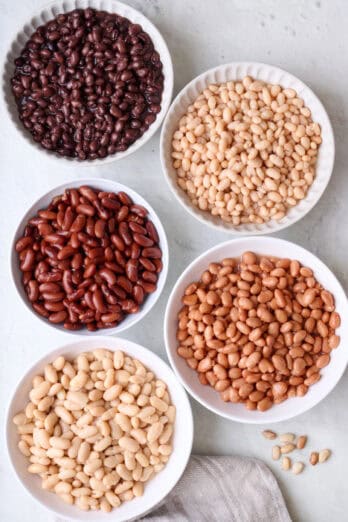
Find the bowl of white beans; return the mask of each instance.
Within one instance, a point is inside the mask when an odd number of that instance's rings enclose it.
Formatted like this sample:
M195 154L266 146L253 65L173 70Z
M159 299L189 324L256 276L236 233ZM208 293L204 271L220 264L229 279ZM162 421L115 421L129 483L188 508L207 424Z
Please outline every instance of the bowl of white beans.
M161 131L160 152L163 171L170 188L181 205L194 217L203 223L232 234L249 235L273 233L291 225L306 215L320 199L330 179L334 162L334 137L328 116L321 102L309 87L294 76L278 68L261 63L235 62L211 69L192 80L176 97L167 114Z
M138 519L158 505L172 489L183 473L191 452L193 436L193 418L187 395L169 367L156 355L148 349L124 339L105 337L96 337L72 342L50 352L31 367L17 385L8 409L6 431L8 455L18 479L35 500L59 517L70 520L109 520L111 510L119 522Z

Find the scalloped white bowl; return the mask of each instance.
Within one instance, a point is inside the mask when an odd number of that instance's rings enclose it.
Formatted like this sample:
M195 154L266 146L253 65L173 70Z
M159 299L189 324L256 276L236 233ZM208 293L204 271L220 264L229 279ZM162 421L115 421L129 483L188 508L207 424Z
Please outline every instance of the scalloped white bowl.
M68 182L53 188L35 201L22 218L17 228L11 245L10 256L10 262L12 279L21 300L34 316L38 318L45 325L67 334L80 335L97 336L102 334L107 335L117 334L126 329L132 326L142 319L151 309L154 305L159 297L164 287L168 272L169 256L167 237L161 221L155 211L145 199L129 187L114 181L100 178L87 178ZM32 308L22 283L22 273L19 268L18 257L15 249L15 245L17 241L22 235L27 222L41 209L46 208L53 198L58 195L63 194L67 188L76 188L83 185L87 185L97 189L113 192L117 192L124 191L131 197L133 201L145 207L148 211L148 216L153 222L157 230L160 240L160 247L162 251L162 255L163 267L158 279L156 291L147 296L139 311L134 314L128 314L120 324L113 328L100 329L94 332L87 331L87 328L76 331L67 330L60 324L53 324L41 316Z
M179 278L170 295L165 314L164 331L167 354L173 369L187 390L197 401L210 410L223 417L243 423L260 424L272 423L289 419L305 412L320 402L331 392L342 376L348 363L348 352L347 347L348 341L347 298L343 289L336 277L327 266L309 251L291 242L271 237L264 237L237 238L217 245L196 258L185 270ZM177 315L182 306L181 299L187 286L191 283L199 280L202 273L208 266L210 262L217 262L227 257L240 257L244 251L252 251L256 253L284 258L297 259L304 265L312 269L317 280L334 295L337 311L341 317L341 326L336 330L341 339L339 346L331 352L331 363L321 371L322 378L308 389L308 393L303 397L291 398L279 404L264 412L247 410L243 404L224 403L217 392L210 387L201 385L195 372L188 367L184 359L177 354L177 342L176 338L177 322Z
M333 168L335 151L333 132L329 118L322 104L312 90L296 77L281 69L266 64L249 62L234 62L208 70L194 79L184 87L174 100L163 123L160 142L160 152L162 167L169 186L179 203L194 217L205 224L235 235L253 235L274 233L293 224L302 218L311 210L321 197L330 179ZM296 206L290 209L284 218L279 221L272 220L263 224L243 224L236 226L225 222L219 218L199 209L193 205L189 197L177 184L177 175L172 163L171 153L172 149L171 143L173 134L177 128L179 120L185 113L188 107L207 86L213 83L219 83L241 79L248 75L257 79L295 89L299 96L304 99L306 105L311 110L314 121L320 124L322 132L322 143L319 149L315 179L305 199Z
M44 5L41 10L34 13L31 19L22 24L21 28L14 38L6 58L3 73L3 95L8 114L17 131L19 136L32 146L35 150L49 158L68 165L97 166L103 165L130 155L144 145L155 133L162 123L171 101L173 89L173 67L171 57L166 43L158 29L142 13L130 6L115 0L60 0ZM140 24L152 39L155 48L159 53L163 65L164 87L162 95L161 110L157 115L156 119L146 132L125 151L116 153L101 159L89 160L82 160L61 156L53 151L49 151L33 140L30 132L26 131L18 116L18 112L14 97L11 90L10 80L14 71L14 59L19 56L23 47L36 29L54 18L59 14L68 12L78 8L83 9L88 7L118 14L129 19L133 23Z
M6 440L9 459L19 481L34 499L57 516L66 520L91 521L100 521L115 520L122 522L137 520L151 510L166 497L181 477L190 456L193 438L193 421L191 407L186 393L170 368L162 359L148 349L124 339L98 336L92 339L82 338L51 351L34 363L32 367L26 371L13 393L7 413L6 424ZM42 489L40 478L27 472L28 459L21 454L17 446L19 438L12 420L14 415L23 409L28 400L28 395L33 377L43 371L45 365L61 355L69 357L76 357L79 353L92 350L98 348L106 348L112 351L119 349L139 360L167 384L172 402L176 407L176 416L173 439L173 452L164 469L146 484L143 496L124 503L118 508L109 513L91 511L87 512L81 511L75 506L67 505L56 495Z

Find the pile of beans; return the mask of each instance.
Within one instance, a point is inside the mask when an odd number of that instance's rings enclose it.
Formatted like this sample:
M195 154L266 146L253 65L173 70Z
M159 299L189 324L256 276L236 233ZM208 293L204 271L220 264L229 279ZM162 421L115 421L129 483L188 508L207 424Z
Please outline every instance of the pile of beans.
M33 33L15 63L15 71L11 81L20 119L35 141L45 148L64 156L91 160L124 151L144 133L155 120L160 111L164 79L160 57L150 37L141 27L118 15L88 8L75 10L65 14L59 14L55 19L40 27Z
M272 219L279 220L285 216L288 210L304 199L315 177L315 168L321 137L320 126L312 120L310 111L294 90L246 77L240 81L209 85L198 97L180 120L178 129L174 133L172 143L173 166L176 170L178 184L186 193L196 207L234 225L249 223L261 224Z
M12 419L20 436L19 449L29 460L28 472L41 476L43 489L56 493L64 502L75 505L83 510L102 510L108 512L123 502L142 495L145 483L164 467L172 451L171 441L175 416L175 408L171 403L166 384L160 380L140 362L119 351L113 352L103 349L82 353L69 362L62 355L44 368L44 373L35 377L26 408Z
M194 282L188 286L182 299L183 307L178 315L177 339L178 343L177 352L197 374L202 385L209 385L219 392L223 401L242 402L250 410L264 411L288 398L305 395L309 387L320 379L320 370L330 363L330 352L339 345L340 339L334 332L340 325L340 316L335 310L334 297L317 282L311 269L303 266L295 260L258 256L251 252L245 252L240 260L228 258L218 263L211 263L198 282Z
M36 312L55 324L63 323L66 329L77 330L85 326L90 330L117 326L127 314L137 313L147 294L156 291L158 278L162 268L162 253L159 247L159 238L154 224L147 217L148 211L143 207L134 203L125 192L114 193L101 191L85 186L78 188L67 189L63 195L56 196L47 208L39 211L37 215L29 220L23 235L16 243L20 269L23 273L22 281L30 303Z

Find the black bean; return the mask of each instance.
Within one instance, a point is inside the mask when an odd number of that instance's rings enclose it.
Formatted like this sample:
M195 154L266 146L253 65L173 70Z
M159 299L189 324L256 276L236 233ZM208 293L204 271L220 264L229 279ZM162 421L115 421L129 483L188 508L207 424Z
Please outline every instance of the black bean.
M126 149L148 129L160 111L164 80L160 58L148 34L143 31L141 26L117 15L89 8L75 10L57 17L35 31L14 63L15 71L11 83L13 94L16 100L20 119L36 141L46 148L67 156L93 160Z

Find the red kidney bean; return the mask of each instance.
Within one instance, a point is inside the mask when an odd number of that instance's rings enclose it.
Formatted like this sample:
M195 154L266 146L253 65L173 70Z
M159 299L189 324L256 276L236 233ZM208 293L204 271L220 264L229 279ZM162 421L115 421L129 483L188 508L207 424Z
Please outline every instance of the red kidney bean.
M128 279L132 282L136 282L138 277L138 263L136 260L132 259L130 259L126 264L126 272Z
M38 213L38 217L47 220L56 220L57 218L57 213L49 210L40 210ZM32 219L31 221L33 221Z
M117 279L117 284L123 288L127 293L131 294L133 287L133 286L130 280L127 278L123 276L119 276Z
M121 208L117 214L116 218L118 222L120 222L124 221L127 217L129 213L129 207L125 205L121 207Z
M132 243L132 237L130 233L128 224L124 221L122 221L119 225L119 233L122 239L127 246L131 245Z
M133 243L131 246L130 255L131 259L138 259L141 253L141 249L139 245L137 243Z
M35 254L33 250L29 248L25 251L25 253L24 257L20 266L20 268L23 272L30 271L32 270L34 265L35 259Z
M98 219L95 224L95 226L94 233L97 238L103 238L105 233L106 221L102 219Z
M111 240L114 245L118 250L123 251L124 251L126 247L124 242L122 238L118 235L117 234L113 234L111 237Z
M139 285L135 285L133 291L134 298L137 303L140 304L144 301L145 293L143 288Z
M120 202L114 199L109 198L107 197L103 197L101 200L102 205L106 208L112 210L118 210L120 207Z
M82 267L83 262L83 258L81 253L78 253L74 255L71 262L71 266L73 270L77 270Z
M64 237L63 237L56 233L50 233L46 235L45 236L45 241L55 246L64 245L65 241Z
M132 212L140 217L144 218L146 217L148 213L147 209L142 206L137 204L133 204L130 208L131 212Z
M72 279L72 274L70 270L66 270L63 272L62 283L64 290L67 294L71 294L74 290Z
M144 133L153 122L160 111L164 80L162 63L150 37L141 27L120 16L89 8L72 11L61 15L41 26L33 33L15 62L15 69L11 82L13 92L20 118L24 126L42 146L48 150L56 151L59 155L92 160L125 150ZM75 210L82 203L81 198L95 204L95 193L88 187L82 187L81 192L70 189L67 200ZM130 207L133 203L125 197L120 202ZM62 213L57 220L60 226L65 218ZM106 202L105 208L110 208Z
M80 245L80 241L78 240L78 236L76 232L72 232L70 238L70 242L71 246L75 249L78 249Z
M91 205L87 204L79 204L76 209L78 213L82 214L86 216L90 216L90 217L94 216L95 212L95 208Z
M119 300L120 299L125 299L127 294L123 288L116 284L111 287L112 290Z
M163 264L161 259L158 258L153 260L156 267L156 273L160 273L161 272L163 268Z
M37 302L36 303L32 303L32 305L35 311L40 315L46 318L49 317L49 313L41 303Z
M150 247L154 244L153 240L148 237L147 237L144 235L136 233L134 233L133 236L134 241L138 244L143 247Z
M139 261L144 268L148 271L155 272L156 270L156 265L150 260L146 258L141 257L140 256Z
M153 283L148 282L143 280L139 280L141 281L138 281L138 284L142 286L142 287L146 293L151 293L155 291L157 287L157 285Z
M79 320L83 323L93 322L95 317L95 312L91 311L93 310L88 310L88 311L84 313L79 316Z
M149 236L155 243L159 243L159 238L158 233L152 221L148 220L146 224L146 229Z
M37 277L37 280L41 283L48 282L57 282L62 280L62 273L59 271L55 272L44 272L40 273Z
M72 245L68 245L64 247L58 252L57 257L58 260L64 260L68 258L73 256L76 252L76 249L71 246Z
M98 197L95 191L89 187L87 186L81 186L79 189L80 194L84 197L93 202L98 199Z
M115 257L117 264L121 266L121 267L125 267L126 263L125 257L123 255L120 251L115 251Z
M65 321L68 315L66 311L64 310L53 313L52 312L49 316L49 321L55 324L61 323Z
M79 214L75 219L70 228L70 232L80 232L84 227L86 222L86 218L83 214Z
M123 274L124 272L124 268L116 263L112 262L105 262L105 267L113 271L114 272L119 274Z
M51 282L49 283L43 283L39 285L39 289L40 293L46 292L55 293L60 291L60 287L58 284Z
M153 283L156 283L157 281L157 275L153 272L148 271L144 271L142 274L142 278L146 281Z
M103 298L103 296L101 290L97 289L93 292L92 300L93 298L94 307L95 305L96 310L102 313L106 313L107 312L107 308L104 303Z
M52 226L47 223L42 223L40 224L39 224L37 228L38 228L39 234L43 236L47 235L53 232Z
M64 297L65 294L62 292L42 292L41 295L44 301L52 301L56 302L57 301L61 301Z
M104 323L111 323L119 321L122 315L120 313L114 312L112 313L105 314L101 316L101 321Z
M74 213L70 206L66 209L64 216L63 222L62 225L62 229L63 231L67 231L70 230L70 229L75 217Z
M116 275L110 269L104 268L100 270L99 271L99 275L106 281L109 286L116 284Z
M76 207L79 203L80 199L80 195L77 189L68 189L67 194L70 198L70 202L73 207Z
M28 237L23 237L19 239L16 243L15 248L16 252L20 252L27 248L27 247L33 243L33 241L32 237L26 236Z
M142 256L146 258L157 259L162 257L162 253L160 249L156 247L150 247L148 248L144 248L142 251Z
M65 310L65 306L63 302L64 301L54 302L50 301L46 301L44 304L45 309L52 312L56 312L60 311Z
M28 282L27 289L27 293L28 297L31 302L35 302L38 300L39 296L39 286L36 280L31 280Z
M34 310L54 324L62 324L68 329L78 329L84 326L91 331L101 328L115 326L121 322L127 313L136 313L148 293L155 291L158 274L162 268L161 251L152 228L147 228L146 208L133 204L127 193L116 194L98 191L87 186L81 189L69 189L62 195L55 197L47 208L40 210L39 215L32 218L25 228L23 237L19 238L15 246L23 275L22 282ZM113 203L105 207L102 201L106 200ZM85 214L77 213L81 207Z
M131 230L133 232L144 235L145 234L147 234L147 229L135 222L130 222L129 225L129 227Z

